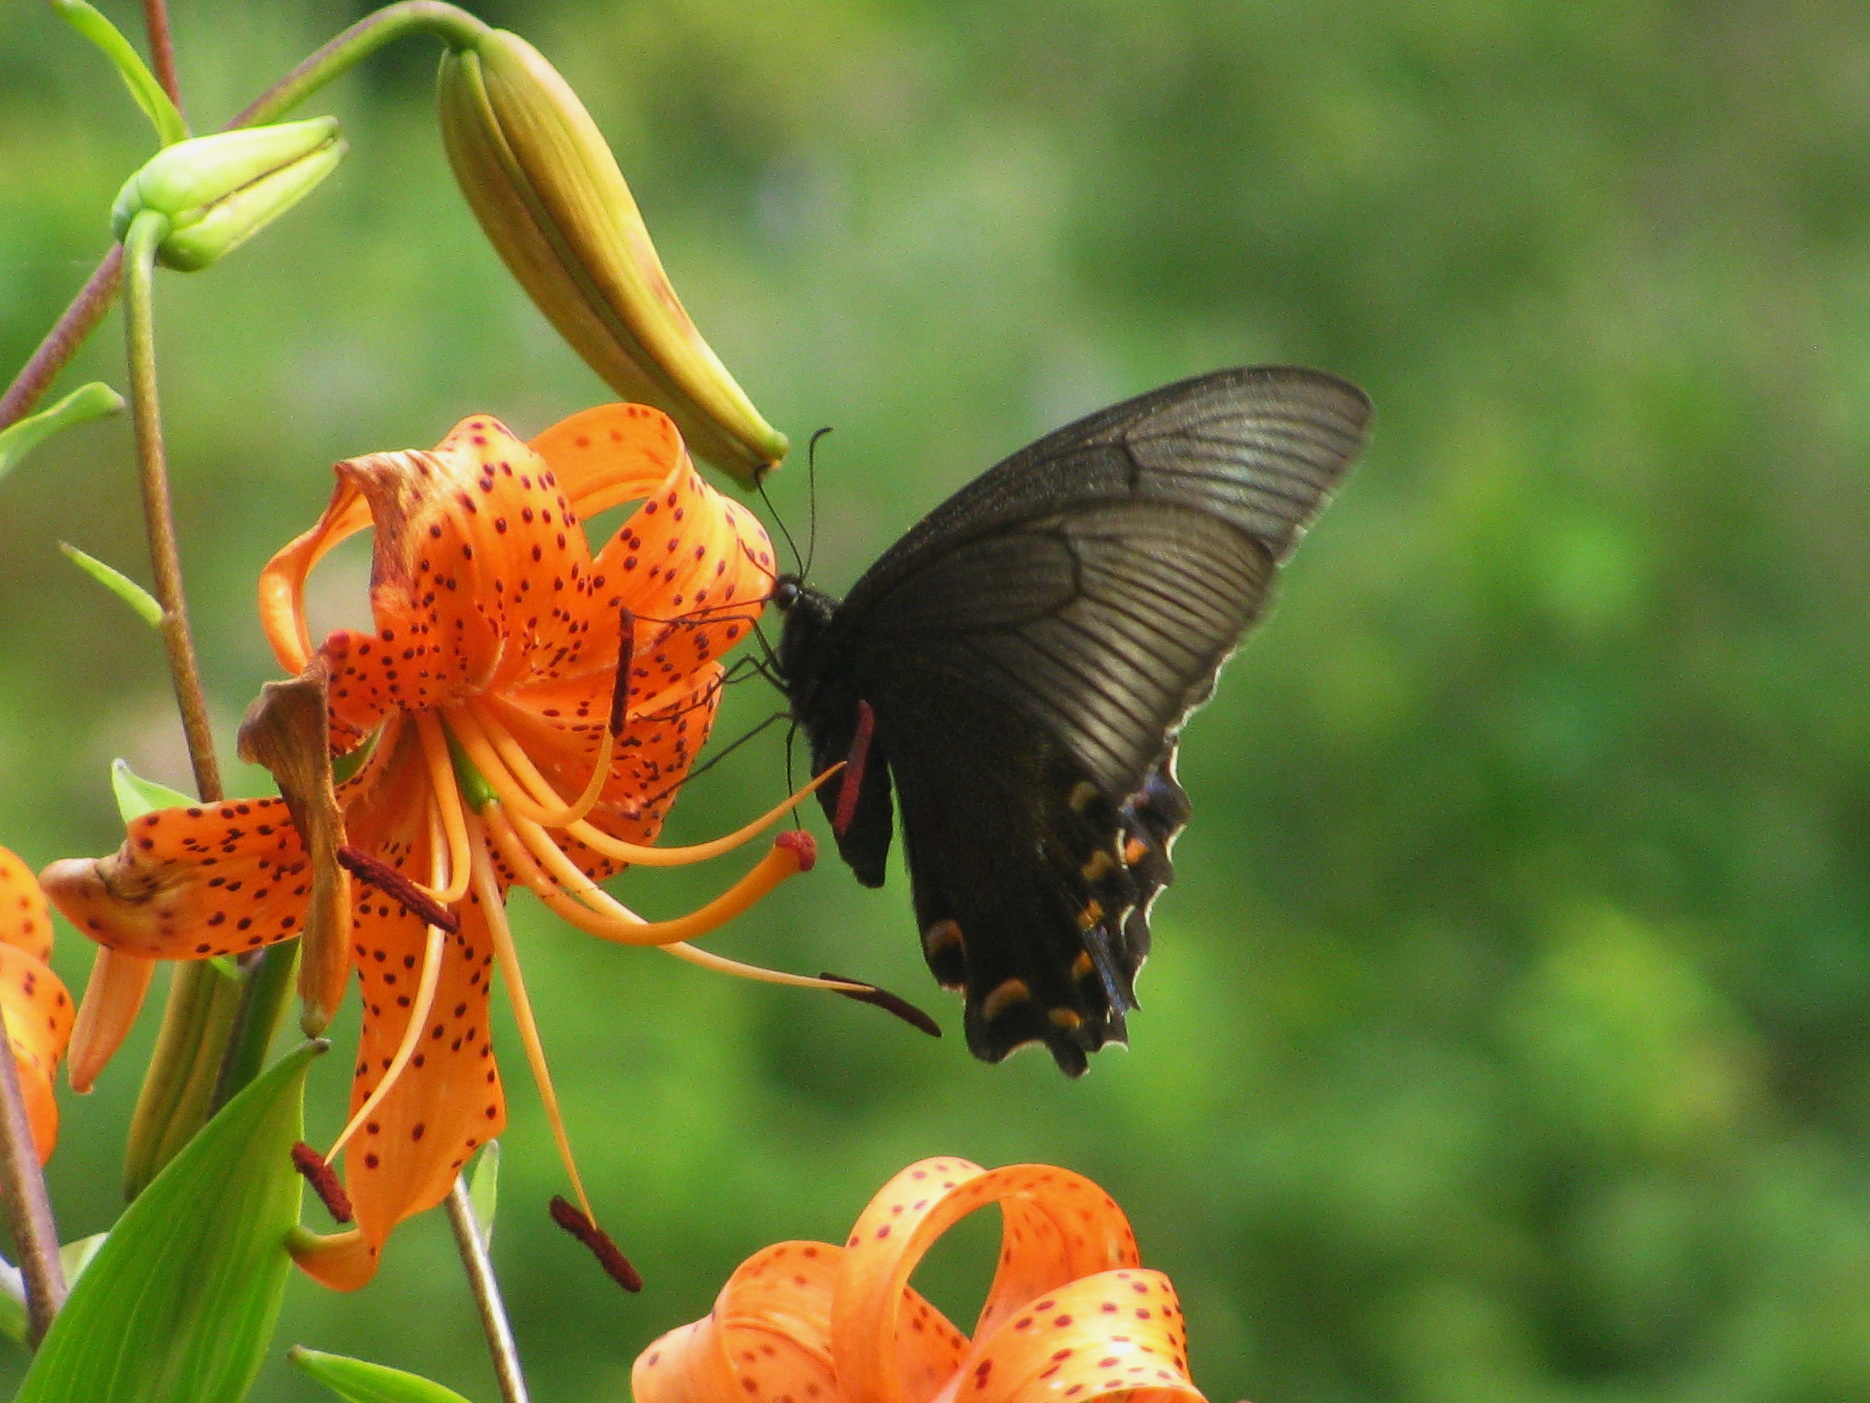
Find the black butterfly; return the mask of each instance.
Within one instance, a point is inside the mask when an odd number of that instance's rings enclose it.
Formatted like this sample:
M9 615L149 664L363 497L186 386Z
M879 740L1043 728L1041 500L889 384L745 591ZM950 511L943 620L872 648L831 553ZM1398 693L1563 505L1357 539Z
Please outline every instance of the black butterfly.
M1371 407L1358 388L1322 372L1291 368L1229 369L1174 384L1079 420L1008 458L942 504L870 568L842 603L789 575L779 578L772 600L786 615L776 660L793 712L810 739L814 772L849 757L851 765L819 791L845 859L866 886L882 885L892 828L891 777L899 797L916 913L927 963L943 986L965 988L967 1044L990 1063L1029 1041L1043 1040L1067 1075L1084 1073L1087 1053L1125 1037L1135 975L1149 949L1149 906L1173 875L1169 849L1191 813L1174 768L1182 722L1210 696L1219 667L1266 608L1274 574L1360 449Z

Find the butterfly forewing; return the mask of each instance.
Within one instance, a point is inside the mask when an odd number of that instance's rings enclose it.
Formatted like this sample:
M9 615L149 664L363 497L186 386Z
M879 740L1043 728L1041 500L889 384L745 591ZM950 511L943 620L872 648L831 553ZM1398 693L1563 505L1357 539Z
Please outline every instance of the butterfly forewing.
M821 764L844 758L859 701L870 703L876 718L873 767L861 790L864 820L840 836L842 852L866 881L880 881L889 838L887 767L895 782L925 953L939 979L965 987L970 1048L992 1061L1025 1041L1044 1040L1066 1072L1083 1071L1086 1052L1124 1036L1133 978L1149 945L1148 904L1172 876L1168 848L1189 814L1172 766L1176 737L1188 711L1208 697L1218 668L1265 607L1275 571L1362 444L1370 406L1358 389L1314 370L1229 370L1168 387L1065 427L998 465L938 508L865 574L841 607L819 594L787 621L787 685ZM833 813L840 780L819 791Z

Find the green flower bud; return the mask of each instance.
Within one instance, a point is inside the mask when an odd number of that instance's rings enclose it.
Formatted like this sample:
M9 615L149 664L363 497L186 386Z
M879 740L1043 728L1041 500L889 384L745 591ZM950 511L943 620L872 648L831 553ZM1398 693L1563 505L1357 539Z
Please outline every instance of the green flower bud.
M149 209L168 217L171 228L158 247L158 259L166 266L187 272L203 268L234 249L300 200L336 167L346 150L334 117L234 130L179 142L164 148L125 183L112 206L113 234L121 240L135 216Z
M750 486L785 455L788 440L765 420L694 327L664 272L632 195L603 136L569 85L534 48L512 33L494 29L469 48L450 52L442 61L438 97L444 141L459 184L487 236L521 285L588 365L625 398L653 404L671 415L690 450Z

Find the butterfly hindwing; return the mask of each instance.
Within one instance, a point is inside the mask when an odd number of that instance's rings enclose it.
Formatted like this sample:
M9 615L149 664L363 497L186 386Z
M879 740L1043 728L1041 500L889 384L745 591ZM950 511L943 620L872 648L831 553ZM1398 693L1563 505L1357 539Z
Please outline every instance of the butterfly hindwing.
M841 605L816 591L796 590L780 649L781 670L819 767L846 758L861 702L873 708L875 729L851 823L840 835L841 851L866 883L880 882L890 836L890 786L893 778L924 952L938 980L966 989L969 1046L994 1061L1025 1041L1044 1041L1067 1073L1082 1072L1087 1052L1123 1038L1136 972L1149 948L1149 905L1173 875L1168 849L1188 818L1188 801L1173 773L1176 741L1185 716L1209 696L1219 667L1266 607L1276 568L1347 468L1368 423L1369 402L1351 385L1315 371L1248 368L1188 380L1081 420L1022 450L951 497L875 564ZM828 816L837 813L843 775L819 791Z
M940 983L966 992L965 1028L971 1051L993 1062L1027 1041L1043 1041L1068 1074L1083 1072L1087 1053L1126 1037L1125 1013L1135 1005L1134 978L1148 947L1147 902L1168 879L1167 848L1180 821L1152 828L1142 812L1172 793L1186 809L1172 778L1133 803L1112 801L1042 727L977 706L955 705L938 685L928 739L892 756L918 925L927 961ZM960 752L982 761L979 771L964 771L944 759ZM892 706L878 711L878 735L889 734Z

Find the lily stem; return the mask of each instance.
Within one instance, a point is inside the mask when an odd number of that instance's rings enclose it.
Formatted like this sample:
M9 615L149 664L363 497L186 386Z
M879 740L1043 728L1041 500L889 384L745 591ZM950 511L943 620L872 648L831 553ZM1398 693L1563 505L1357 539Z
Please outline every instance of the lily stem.
M465 11L437 0L401 0L365 17L332 39L272 86L226 125L231 129L272 121L386 45L409 34L431 32L455 49L470 46L491 27ZM122 249L113 246L0 399L0 430L28 414L82 345L108 309L117 292ZM161 46L152 27L152 51L156 56L160 80L174 98L172 57L168 71L162 69ZM159 0L146 0L146 6L160 14L166 35L166 11Z
M529 1397L512 1331L487 1249L473 1206L465 1177L458 1175L446 1201L448 1216L480 1315L504 1403L529 1403Z
M36 1348L64 1301L66 1293L56 1226L25 1108L15 1054L5 1028L4 1012L0 1012L0 1191L20 1258L26 1291L29 1343Z
M320 88L391 42L412 33L432 33L457 50L474 44L492 28L468 12L439 0L404 0L375 11L337 35L264 92L229 123L230 128L272 122Z
M134 218L124 238L124 301L132 409L146 526L157 598L163 609L162 632L199 798L208 803L220 801L223 792L186 606L171 503L157 387L153 316L153 276L157 246L168 230L167 216L147 209Z

